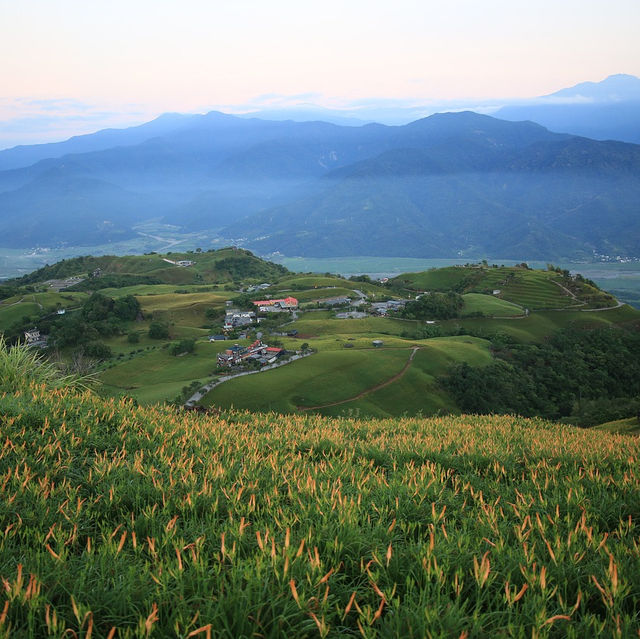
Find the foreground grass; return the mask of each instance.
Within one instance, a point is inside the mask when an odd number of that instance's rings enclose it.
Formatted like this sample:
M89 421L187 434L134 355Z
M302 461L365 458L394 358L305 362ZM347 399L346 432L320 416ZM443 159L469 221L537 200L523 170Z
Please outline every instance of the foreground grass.
M370 637L548 637L635 636L638 631L640 482L637 438L508 417L473 417L368 421L228 412L215 417L187 415L159 407L136 408L129 403L36 386L14 393L0 393L0 576L4 585L0 610L0 634L5 636L162 637L168 636L275 637L359 636Z

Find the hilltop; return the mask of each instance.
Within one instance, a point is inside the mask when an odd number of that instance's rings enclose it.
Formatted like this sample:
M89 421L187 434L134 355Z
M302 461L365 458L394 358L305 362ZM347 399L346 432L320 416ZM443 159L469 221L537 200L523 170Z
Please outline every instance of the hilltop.
M288 273L287 269L277 264L260 259L247 250L235 248L214 250L182 252L154 253L137 256L86 256L68 259L44 267L24 276L2 283L9 286L42 283L51 280L63 280L70 277L86 280L84 284L76 283L73 290L97 290L101 288L120 288L137 284L211 284L228 283L245 279L267 279L281 276Z
M0 626L7 635L192 636L241 637L257 632L273 637L397 637L506 635L548 637L633 636L639 629L636 607L640 489L638 438L507 416L468 416L427 419L359 420L225 411L199 417L162 406L137 407L129 400L104 400L90 394L29 384L38 367L30 367L13 383L0 378L0 418L5 442L0 457L3 534L0 557L6 593Z

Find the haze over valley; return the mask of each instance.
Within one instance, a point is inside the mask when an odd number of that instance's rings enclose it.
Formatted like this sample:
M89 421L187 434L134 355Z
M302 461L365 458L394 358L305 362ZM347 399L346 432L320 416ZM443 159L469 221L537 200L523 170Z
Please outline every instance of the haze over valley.
M600 83L583 84L557 93L531 115L546 123L546 111L580 131L585 120L605 131L607 122L616 122L619 140L595 140L573 134L559 123L555 132L533 121L514 122L468 111L435 114L404 125L361 124L357 126L242 117L216 112L199 115L168 114L134 128L106 130L56 143L0 150L0 235L4 249L63 248L101 246L158 236L151 229L170 230L179 236L199 235L206 247L237 244L263 255L322 257L366 256L475 259L489 256L507 259L599 261L603 256L625 259L640 256L640 231L636 205L640 191L640 147L625 140L636 139L640 80L630 76L614 76ZM526 107L505 107L495 115L513 118ZM627 112L629 119L614 116L608 109Z

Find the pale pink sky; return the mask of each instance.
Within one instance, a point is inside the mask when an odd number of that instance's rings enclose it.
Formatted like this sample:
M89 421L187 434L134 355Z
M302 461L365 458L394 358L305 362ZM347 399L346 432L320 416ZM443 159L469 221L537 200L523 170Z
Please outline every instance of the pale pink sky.
M92 131L104 125L142 121L166 111L201 112L214 108L231 109L294 95L297 100L327 106L341 106L365 98L396 98L416 103L464 98L476 99L532 97L588 80L600 80L613 73L640 75L640 0L482 0L322 0L225 0L19 0L0 0L0 129L15 126L26 136L47 119L52 135L62 136L65 125Z

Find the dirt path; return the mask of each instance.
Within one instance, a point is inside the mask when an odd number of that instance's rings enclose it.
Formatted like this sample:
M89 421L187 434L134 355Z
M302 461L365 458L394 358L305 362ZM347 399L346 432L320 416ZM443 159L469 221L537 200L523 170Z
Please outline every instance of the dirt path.
M574 300L575 304L571 307L567 307L563 309L550 309L553 310L571 310L571 308L577 306L582 306L586 305L586 302L578 300L575 294L567 288L555 280L550 280L555 284L561 288L570 298Z
M402 378L409 368L414 358L416 353L421 348L417 347L414 347L405 365L401 371L383 382L363 391L357 395L346 399L321 405L309 407L301 406L295 407L299 410L304 411L315 410L343 404L354 401L383 388Z

